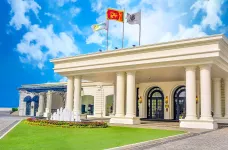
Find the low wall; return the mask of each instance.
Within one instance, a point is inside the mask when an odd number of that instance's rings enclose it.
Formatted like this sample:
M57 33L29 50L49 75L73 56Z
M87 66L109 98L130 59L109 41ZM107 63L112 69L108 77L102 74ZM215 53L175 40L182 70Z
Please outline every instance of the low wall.
M12 108L0 108L0 111L12 111Z

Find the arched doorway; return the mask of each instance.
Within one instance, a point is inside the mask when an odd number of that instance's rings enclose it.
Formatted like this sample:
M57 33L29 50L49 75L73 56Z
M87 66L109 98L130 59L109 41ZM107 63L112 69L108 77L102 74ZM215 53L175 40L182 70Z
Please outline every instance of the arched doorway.
M39 95L38 97L37 95L33 97L32 100L33 102L34 100L34 116L36 116L36 112L38 112L39 102Z
M115 96L111 95L107 95L109 96L106 96L106 100L105 111L105 116L110 116L111 113L112 115L113 111L113 97Z
M30 96L26 96L24 99L24 102L26 102L26 106L25 115L31 115L31 100L32 100Z
M181 118L185 118L186 112L186 90L185 86L180 86L175 90L174 95L174 120L179 120Z
M90 95L85 95L83 96L82 97L82 101L81 108L82 114L93 115L94 115L94 96Z
M164 119L164 96L162 90L158 87L154 87L148 92L147 101L147 118L150 119Z

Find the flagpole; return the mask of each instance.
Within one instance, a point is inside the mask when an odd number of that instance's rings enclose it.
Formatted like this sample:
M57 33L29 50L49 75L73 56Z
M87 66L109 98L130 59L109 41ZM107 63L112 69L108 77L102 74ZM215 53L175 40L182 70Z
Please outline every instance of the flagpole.
M109 26L109 20L107 20L107 52L108 50L108 38Z
M124 19L125 9L124 7L123 20L123 27L122 40L122 49L124 46Z
M141 8L140 10L140 18L139 31L139 47L141 43L141 17L142 19L141 14Z

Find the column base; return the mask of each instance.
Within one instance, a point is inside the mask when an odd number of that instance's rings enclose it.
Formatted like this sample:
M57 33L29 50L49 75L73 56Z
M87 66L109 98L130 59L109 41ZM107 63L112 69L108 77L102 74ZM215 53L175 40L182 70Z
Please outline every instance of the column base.
M217 129L218 127L218 125L216 121L214 120L192 120L180 119L180 127L183 128L188 128L203 129Z
M139 118L140 117L119 117L113 116L115 117L111 117L110 122L110 123L117 124L129 124L134 125L142 123L141 122Z
M37 112L36 115L37 117L41 117L45 114L42 112Z
M218 123L221 123L228 124L228 118L222 117L221 118L217 118L213 119Z
M45 117L49 119L51 117L51 113L47 112L44 112L43 117Z

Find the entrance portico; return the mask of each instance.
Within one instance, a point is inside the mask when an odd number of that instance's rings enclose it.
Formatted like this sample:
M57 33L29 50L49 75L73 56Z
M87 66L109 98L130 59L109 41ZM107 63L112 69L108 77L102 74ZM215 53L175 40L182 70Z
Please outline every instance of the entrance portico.
M80 103L81 79L97 82L112 82L115 86L115 107L114 114L111 118L110 123L139 124L140 122L139 118L145 118L149 116L155 116L162 119L162 111L165 119L174 119L174 98L175 89L181 86L185 86L186 90L186 99L181 106L182 112L181 116L187 116L183 119L180 119L180 127L191 128L200 128L213 129L217 128L217 123L221 120L228 123L228 120L223 117L221 105L221 94L217 94L223 89L218 88L222 83L218 83L224 80L225 88L227 88L228 66L228 43L226 38L221 35L217 35L208 37L171 42L111 51L101 52L97 53L57 59L51 60L54 64L54 70L55 72L68 77L67 92L67 107L72 108L75 112L80 113ZM143 101L138 104L140 109L139 113L139 117L136 117L136 97L141 97ZM148 97L148 92L155 87L160 88L160 92L156 91ZM136 96L136 89L139 88L138 96ZM216 115L212 118L212 109ZM228 101L226 96L226 109ZM225 90L225 96L228 95ZM212 78L214 82L212 86ZM180 113L178 109L178 117ZM228 110L225 110L227 115Z

